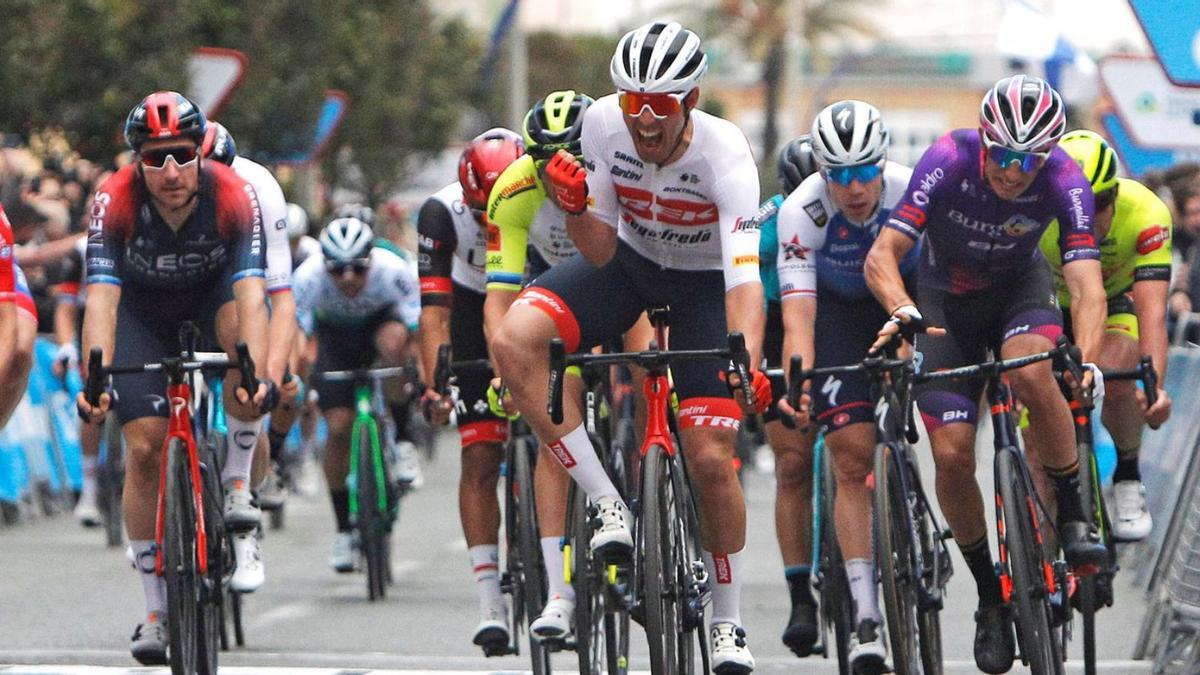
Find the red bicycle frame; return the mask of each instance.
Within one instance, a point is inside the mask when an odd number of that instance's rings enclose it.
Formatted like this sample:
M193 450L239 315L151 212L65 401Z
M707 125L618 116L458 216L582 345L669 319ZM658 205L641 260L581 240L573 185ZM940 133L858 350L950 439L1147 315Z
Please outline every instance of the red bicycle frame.
M200 574L208 574L208 549L203 504L203 488L196 445L192 430L192 419L190 405L192 393L187 381L168 384L168 397L171 407L168 433L163 442L160 460L160 477L157 500L155 535L156 550L155 567L157 575L162 576L164 572L163 545L168 454L172 439L180 439L186 448L189 470L191 475L196 517L196 531L197 557Z
M647 417L644 442L641 447L641 454L644 458L652 445L661 445L668 456L673 457L676 453L676 448L672 442L667 414L670 396L670 385L665 368L661 374L646 377L643 389L647 407ZM655 322L655 341L660 350L666 351L666 327L660 322Z

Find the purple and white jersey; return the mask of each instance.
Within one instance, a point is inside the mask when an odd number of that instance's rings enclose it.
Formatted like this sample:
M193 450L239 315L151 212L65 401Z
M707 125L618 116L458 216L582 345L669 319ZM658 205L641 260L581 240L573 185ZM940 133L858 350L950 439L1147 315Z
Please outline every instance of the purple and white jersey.
M961 129L945 135L929 148L917 164L902 200L892 211L886 226L915 239L926 233L919 273L920 284L962 295L999 286L1023 275L1030 266L1043 263L1038 240L1051 221L1057 219L1062 225L1059 243L1064 265L1074 260L1099 259L1100 255L1093 229L1094 203L1092 188L1078 166L1065 152L1056 146L1029 188L1013 201L1001 199L991 190L983 176L983 154L977 130Z

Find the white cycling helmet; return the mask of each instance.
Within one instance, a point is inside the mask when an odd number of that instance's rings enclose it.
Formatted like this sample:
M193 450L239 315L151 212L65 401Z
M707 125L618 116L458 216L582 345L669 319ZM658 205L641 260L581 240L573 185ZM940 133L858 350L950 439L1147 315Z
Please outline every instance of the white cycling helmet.
M1016 75L998 81L985 95L981 103L980 123L983 136L993 144L1018 152L1050 152L1066 130L1066 116L1065 107L1058 93L1042 79L1026 75Z
M885 158L890 136L878 109L867 103L855 100L843 100L826 107L815 118L812 126L811 137L813 152L819 164L831 168L857 166L880 162Z
M697 87L707 68L707 58L701 47L700 37L676 22L656 21L625 34L619 42L610 64L610 75L617 90L651 93L679 93L688 92Z
M344 217L333 220L322 230L319 239L326 261L346 262L367 257L373 245L374 236L371 227L356 218Z
M309 219L307 213L304 208L294 203L287 203L286 230L287 236L289 240L293 240L298 239L308 233L309 223Z

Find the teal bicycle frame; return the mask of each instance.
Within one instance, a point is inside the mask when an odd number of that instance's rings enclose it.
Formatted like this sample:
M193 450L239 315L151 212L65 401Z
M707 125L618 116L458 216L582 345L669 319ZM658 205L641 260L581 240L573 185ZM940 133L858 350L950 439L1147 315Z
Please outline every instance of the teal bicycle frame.
M810 568L815 574L820 568L822 539L819 535L825 515L823 511L823 480L821 468L823 464L823 456L825 452L824 434L818 434L813 450L812 495L811 499L812 509L811 561Z

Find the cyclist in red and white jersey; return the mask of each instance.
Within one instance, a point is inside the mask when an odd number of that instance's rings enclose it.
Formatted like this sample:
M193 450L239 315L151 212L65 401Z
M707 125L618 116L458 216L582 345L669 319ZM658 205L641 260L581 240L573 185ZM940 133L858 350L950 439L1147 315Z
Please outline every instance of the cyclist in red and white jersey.
M5 426L24 394L32 364L33 345L37 330L37 312L22 271L14 259L15 243L11 226L2 206L0 206L0 429Z
M202 337L233 355L235 342L246 341L261 377L265 377L268 327L261 208L253 188L224 164L202 161L201 147L207 123L201 110L190 100L174 91L153 93L133 108L125 124L125 137L138 160L115 173L99 189L93 201L87 251L87 301L84 328L84 352L100 346L107 362L148 362L179 352L178 325L188 320L198 326ZM127 458L124 507L127 529L145 590L148 619L135 630L131 647L132 655L144 664L166 664L165 588L154 570L154 539L161 445L167 433L166 377L159 373L114 376L115 408L124 435ZM226 375L225 389L229 450L221 478L226 488L225 521L232 530L249 530L259 525L260 511L252 502L249 485L252 456L264 412L273 406L273 384L261 379L252 400L239 388L237 373ZM76 400L81 416L97 423L113 400L106 392L94 408L81 394Z
M546 170L548 192L568 214L567 225L574 238L593 236L615 251L607 263L598 267L577 256L550 269L524 290L508 313L491 347L520 412L598 508L600 524L591 542L593 550L630 550L632 544L628 510L601 464L583 426L578 402L565 401L563 425L553 425L546 412L549 339L561 337L569 350L586 349L623 334L649 305L670 305L671 347L678 349L723 347L727 329L745 333L752 364L759 364L764 316L755 215L759 196L758 175L747 140L732 123L697 110L699 83L708 65L698 37L675 22L652 22L623 36L609 68L618 93L598 100L585 114L582 145L587 169L565 150L555 154ZM736 434L743 412L723 380L728 363L717 359L681 364L672 369L679 402L680 435L698 500L705 560L712 583L713 671L722 674L751 672L754 665L741 624L739 609L745 545L745 505L732 460ZM768 378L754 371L755 404L765 408L770 398Z

